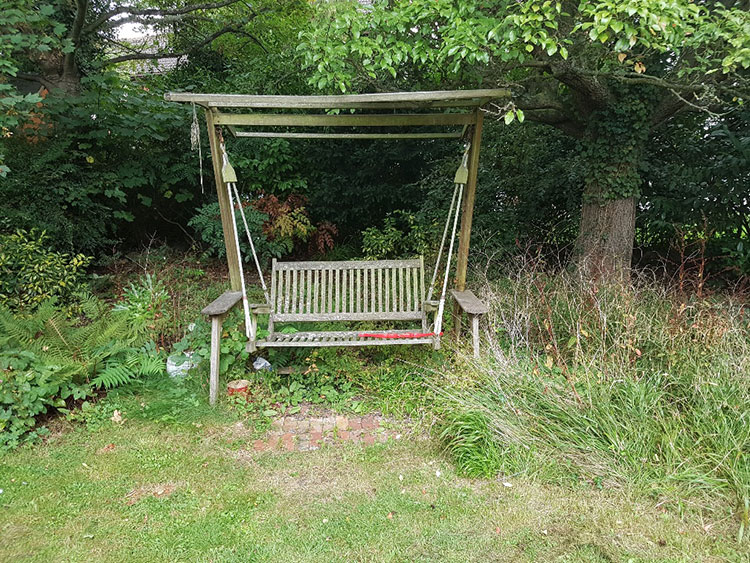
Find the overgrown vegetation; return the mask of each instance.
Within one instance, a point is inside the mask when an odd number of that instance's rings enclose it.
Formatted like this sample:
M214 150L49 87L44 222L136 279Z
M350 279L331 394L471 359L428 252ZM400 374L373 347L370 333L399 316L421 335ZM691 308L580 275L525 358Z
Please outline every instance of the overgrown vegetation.
M557 482L575 478L606 487L636 486L664 502L677 504L725 497L742 527L747 525L746 503L750 495L750 430L747 405L750 400L750 324L744 297L718 294L700 298L691 293L680 293L644 274L631 286L592 284L569 274L547 274L539 265L524 261L508 278L485 285L485 296L491 308L487 339L493 353L471 369L472 376L464 386L436 387L437 395L449 400L448 412L441 438L463 472L470 476L526 473Z

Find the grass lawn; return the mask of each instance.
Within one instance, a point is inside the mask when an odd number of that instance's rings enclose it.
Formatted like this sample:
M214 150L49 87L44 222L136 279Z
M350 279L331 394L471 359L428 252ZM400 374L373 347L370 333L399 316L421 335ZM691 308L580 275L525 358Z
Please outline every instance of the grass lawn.
M665 511L650 500L627 491L544 485L519 478L469 480L458 477L430 440L408 439L370 446L346 444L309 452L275 453L250 451L250 430L238 433L236 423L207 412L198 423L174 424L132 418L119 425L108 422L94 432L67 424L44 444L15 451L0 459L0 560L5 561L628 561L744 560L733 537L734 523L728 522L707 526L696 512Z

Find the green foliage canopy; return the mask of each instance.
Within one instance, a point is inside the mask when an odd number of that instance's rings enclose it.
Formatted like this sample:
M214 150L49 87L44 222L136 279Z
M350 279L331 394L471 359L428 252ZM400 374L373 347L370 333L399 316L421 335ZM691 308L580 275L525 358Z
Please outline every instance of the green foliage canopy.
M375 1L371 10L354 1L336 1L320 11L321 22L304 33L299 48L313 72L310 82L321 89L358 90L377 85L385 74L395 79L413 81L412 69L418 69L422 78L438 84L452 79L499 80L500 74L522 69L534 72L501 76L513 85L518 80L518 104L535 111L563 109L553 104L533 106L523 92L544 91L542 84L553 78L569 88L557 88L562 95L583 87L593 95L608 96L605 78L625 83L649 85L712 97L719 94L731 97L747 94L747 82L740 72L750 67L750 13L715 1L701 5L684 0L583 1L579 3L546 0L492 1L415 0L390 2ZM533 85L528 75L540 80Z
M546 0L506 1L398 0L394 2L376 1L370 8L353 1L334 2L319 9L319 22L301 35L300 49L312 74L309 82L317 88L340 91L390 88L491 86L509 85L514 99L489 109L507 122L527 119L553 126L580 140L585 186L576 255L592 275L616 275L630 265L635 227L635 205L642 183L641 167L649 135L681 111L712 112L738 106L750 95L747 70L750 66L750 14L741 7L715 2L699 4L684 0L584 0L578 3Z

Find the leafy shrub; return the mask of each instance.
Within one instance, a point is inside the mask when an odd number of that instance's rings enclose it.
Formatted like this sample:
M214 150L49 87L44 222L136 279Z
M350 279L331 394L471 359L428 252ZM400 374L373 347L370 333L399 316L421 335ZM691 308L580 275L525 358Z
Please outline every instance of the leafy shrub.
M382 228L374 227L369 227L362 232L362 249L366 258L373 259L398 258L425 254L430 249L431 228L423 223L415 214L397 210L384 220Z
M33 311L41 302L56 296L60 303L67 304L77 292L84 290L86 286L83 280L83 275L92 258L80 254L71 255L50 250L49 238L45 233L34 230L28 231L19 229L15 233L0 235L0 304L16 311Z
M262 261L267 261L271 258L280 258L291 253L304 243L309 242L311 249L322 253L333 248L337 230L335 225L326 221L316 227L311 223L305 206L306 200L301 196L293 194L282 199L272 194L262 194L251 202L243 202L243 208L256 250ZM195 216L190 220L189 225L195 229L204 243L208 245L207 254L222 257L226 255L219 204L211 203L200 208ZM235 212L236 227L244 260L248 262L252 262L252 251L246 236L245 229L240 213Z
M82 78L80 94L67 96L47 96L38 112L40 119L55 126L38 131L36 142L31 143L20 133L2 141L8 145L7 164L12 170L0 185L0 217L8 217L12 225L28 229L39 228L50 234L56 249L92 253L123 239L140 243L145 232L152 233L154 224L159 224L161 233L168 228L161 217L173 217L192 212L195 206L193 198L200 194L197 160L189 149L189 113L177 105L165 101L160 94L114 72L89 74Z
M353 354L330 349L324 349L314 350L305 360L307 367L301 372L289 374L288 376L277 374L267 379L268 384L274 395L281 404L295 407L301 402L322 403L340 405L353 398L358 388L353 383L352 374L361 368L361 363Z
M196 231L203 243L207 246L206 255L222 258L226 257L226 252L219 205L217 201L200 207L188 224ZM262 229L269 216L250 206L244 207L249 230L252 236L256 250L263 261L267 261L272 257L280 257L291 251L292 247L289 240L270 241ZM244 262L252 262L252 251L246 236L241 217L236 213L236 227Z
M227 335L221 339L220 372L222 376L227 374L233 366L238 366L238 376L243 376L244 362L249 356L246 350L246 338L243 328L243 322L240 311L236 309L229 313L223 324L224 331ZM205 319L201 318L195 322L193 329L185 334L181 340L175 343L172 350L176 354L175 361L179 366L189 360L206 366L209 362L210 354L211 331L210 324ZM261 330L258 335L262 336L265 333Z

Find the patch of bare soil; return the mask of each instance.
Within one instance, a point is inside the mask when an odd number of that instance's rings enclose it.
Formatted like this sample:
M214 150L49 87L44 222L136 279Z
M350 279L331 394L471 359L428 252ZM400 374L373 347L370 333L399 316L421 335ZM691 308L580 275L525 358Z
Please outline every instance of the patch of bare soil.
M131 506L135 504L144 498L150 496L157 498L163 498L171 495L183 484L181 483L167 482L167 483L143 485L130 491L125 497L126 501L126 505Z

